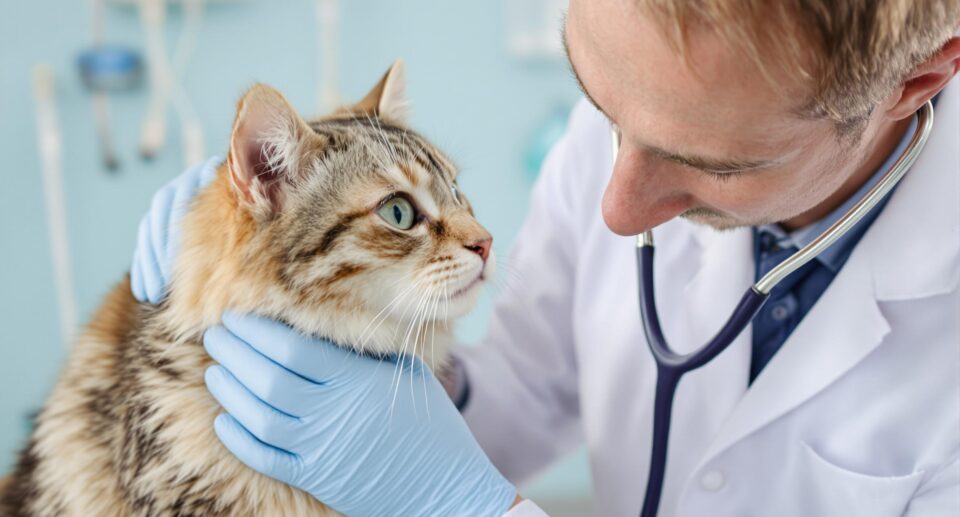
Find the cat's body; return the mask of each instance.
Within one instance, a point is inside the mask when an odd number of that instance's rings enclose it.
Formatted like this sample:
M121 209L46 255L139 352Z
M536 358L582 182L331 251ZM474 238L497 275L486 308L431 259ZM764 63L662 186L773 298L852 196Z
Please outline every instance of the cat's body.
M30 444L22 456L2 502L4 515L58 516L200 515L336 515L309 495L251 471L221 448L210 423L222 410L206 390L202 374L211 361L198 341L174 342L161 325L164 309L136 303L126 280L115 287L77 344L64 373L40 416Z
M38 416L32 437L10 479L0 484L0 515L32 516L221 515L336 515L308 494L254 472L238 461L217 441L212 422L222 410L204 386L204 370L213 363L202 347L203 330L218 323L224 310L253 312L285 321L302 332L322 336L365 353L415 353L436 368L450 339L449 319L468 310L488 269L489 235L471 216L469 205L454 189L454 167L424 140L390 116L389 103L396 94L396 65L365 100L352 110L310 125L300 120L276 91L256 86L240 103L228 160L219 167L217 178L198 194L183 222L182 243L168 297L157 306L134 300L127 279L115 287L74 346L64 372Z

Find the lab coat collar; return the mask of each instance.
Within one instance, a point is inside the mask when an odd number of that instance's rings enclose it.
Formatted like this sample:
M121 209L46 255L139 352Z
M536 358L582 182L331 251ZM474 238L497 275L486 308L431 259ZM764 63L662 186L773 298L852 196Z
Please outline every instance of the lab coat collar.
M741 378L742 368L729 368L710 381L738 387L743 382L745 391L722 424L693 473L732 445L813 397L854 367L880 344L891 328L877 304L881 301L913 299L943 294L956 289L960 272L960 145L960 81L954 81L942 95L928 144L896 190L884 210L865 235L833 282L748 390ZM716 253L716 246L747 246L738 240L723 239L724 234L694 227L693 232L705 255ZM749 354L743 353L746 329L733 346L732 354L749 363ZM741 259L743 253L732 253Z
M875 223L876 231L872 229L865 236L861 245L872 264L874 285L877 299L886 301L914 299L948 293L955 289L960 279L960 79L954 79L941 94L935 110L933 131L926 146Z
M862 266L863 253L858 258L852 257L822 296L745 393L724 422L700 462L702 466L732 445L800 405L817 394L856 365L879 345L890 328L875 299L872 271Z

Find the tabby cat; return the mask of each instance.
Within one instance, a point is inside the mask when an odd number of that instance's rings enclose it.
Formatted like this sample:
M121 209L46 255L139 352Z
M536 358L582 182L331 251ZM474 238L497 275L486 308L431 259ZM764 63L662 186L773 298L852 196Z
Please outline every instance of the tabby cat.
M166 299L158 305L139 303L132 297L128 280L121 281L107 297L73 349L64 372L36 420L36 428L0 498L0 514L29 516L222 515L294 516L336 514L308 494L252 471L229 454L215 437L212 422L221 409L204 387L204 370L213 363L201 345L203 330L218 323L224 309L256 313L286 322L303 333L316 335L369 354L414 353L438 367L451 336L450 320L470 309L493 266L488 232L475 220L469 203L456 189L456 169L442 153L405 124L403 63L397 61L362 102L315 121L304 121L280 93L264 85L253 86L239 102L227 160L219 166L216 179L197 195L183 221L182 241Z

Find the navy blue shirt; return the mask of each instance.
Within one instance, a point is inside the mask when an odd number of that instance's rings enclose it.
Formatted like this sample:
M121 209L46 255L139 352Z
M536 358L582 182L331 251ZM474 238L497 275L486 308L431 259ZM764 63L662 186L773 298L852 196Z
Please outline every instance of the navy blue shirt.
M846 261L861 238L889 200L889 194L852 229L814 259L787 277L771 291L770 298L752 322L752 356L750 372L750 383L754 380L831 283ZM777 223L754 228L754 260L757 280L793 253L812 241L839 219L875 185L903 152L916 129L917 123L916 117L895 149L867 182L845 202L822 219L803 228L787 233Z

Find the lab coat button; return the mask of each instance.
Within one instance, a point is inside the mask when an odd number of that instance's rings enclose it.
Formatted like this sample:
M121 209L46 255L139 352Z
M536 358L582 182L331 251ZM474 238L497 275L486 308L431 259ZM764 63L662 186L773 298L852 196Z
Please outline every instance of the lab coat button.
M789 316L790 312L789 308L784 304L774 305L771 313L773 318L777 321L781 321L785 319Z
M722 489L725 484L725 477L722 472L714 470L706 473L700 478L700 485L703 490L710 492L716 492Z

